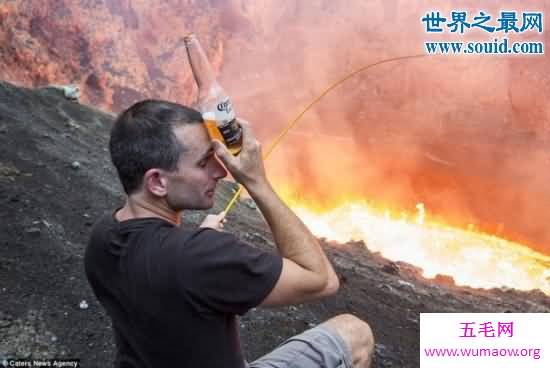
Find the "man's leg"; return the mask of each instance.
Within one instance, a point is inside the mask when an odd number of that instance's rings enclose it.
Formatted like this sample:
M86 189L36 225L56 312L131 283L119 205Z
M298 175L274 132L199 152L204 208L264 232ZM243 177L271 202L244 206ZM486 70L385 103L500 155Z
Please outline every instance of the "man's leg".
M353 364L354 368L366 368L370 367L374 352L374 337L371 329L368 323L351 314L341 314L320 324L337 332L347 344L351 352Z
M311 329L290 338L274 350L255 361L249 364L249 368L287 368L291 367L310 368L369 368L374 349L374 340L371 329L367 323L350 314L344 314L335 317Z

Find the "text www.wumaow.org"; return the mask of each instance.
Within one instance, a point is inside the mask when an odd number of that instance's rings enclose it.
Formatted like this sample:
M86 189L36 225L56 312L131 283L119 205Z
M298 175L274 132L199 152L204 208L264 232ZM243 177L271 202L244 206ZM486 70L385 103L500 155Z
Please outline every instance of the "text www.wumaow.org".
M526 357L537 360L541 358L541 348L424 348L423 352L426 357Z

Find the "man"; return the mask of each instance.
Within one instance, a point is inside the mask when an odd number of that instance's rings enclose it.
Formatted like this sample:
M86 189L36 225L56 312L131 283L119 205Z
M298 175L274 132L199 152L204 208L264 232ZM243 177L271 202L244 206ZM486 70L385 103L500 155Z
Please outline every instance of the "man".
M199 112L181 105L163 101L148 100L137 103L119 115L112 128L109 146L112 160L127 196L125 205L99 220L94 227L85 255L86 273L94 292L112 320L117 348L116 367L245 367L246 363L240 347L237 318L251 308L301 303L335 293L339 285L338 279L317 240L289 208L279 199L266 178L259 145L246 122L240 122L243 129L243 150L235 157L218 141L211 142ZM250 364L250 368L273 367L367 367L373 352L373 336L368 324L351 315L341 315L288 340L271 353ZM279 254L261 251L222 231L224 214L208 216L198 229L185 229L180 226L181 211L185 209L207 209L212 207L216 183L227 175L226 168L248 191L257 204L272 231Z

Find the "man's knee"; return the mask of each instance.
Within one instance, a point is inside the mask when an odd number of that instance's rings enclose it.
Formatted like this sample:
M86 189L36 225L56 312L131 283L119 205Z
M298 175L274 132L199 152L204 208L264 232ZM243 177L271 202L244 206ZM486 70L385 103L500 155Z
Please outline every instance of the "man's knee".
M371 360L374 348L374 338L372 330L367 322L351 314L341 314L326 321L323 324L337 331L350 348L353 357L354 363L360 361L369 361Z

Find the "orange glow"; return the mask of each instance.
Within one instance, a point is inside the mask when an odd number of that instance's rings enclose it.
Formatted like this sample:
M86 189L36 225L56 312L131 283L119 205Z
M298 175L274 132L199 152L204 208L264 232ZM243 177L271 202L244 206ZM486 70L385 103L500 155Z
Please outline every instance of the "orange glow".
M423 268L425 277L431 278L438 274L453 276L457 285L466 285L479 288L508 287L524 290L539 289L550 296L550 257L536 252L521 244L479 232L472 228L466 230L451 227L443 223L430 220L422 203L417 204L416 214L408 214L404 212L397 214L365 201L351 200L335 206L329 210L320 210L309 204L284 195L286 201L316 236L344 243L351 240L363 240L370 251L377 251L390 260L407 262Z

